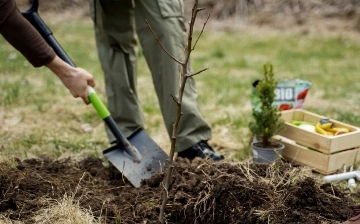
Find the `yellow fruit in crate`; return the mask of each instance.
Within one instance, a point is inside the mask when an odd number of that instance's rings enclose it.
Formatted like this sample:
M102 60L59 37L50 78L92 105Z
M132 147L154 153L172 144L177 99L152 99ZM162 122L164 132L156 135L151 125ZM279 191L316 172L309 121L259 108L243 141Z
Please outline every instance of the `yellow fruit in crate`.
M334 124L329 120L331 119L325 118L323 119L322 119L318 122L320 122L320 127L325 130L328 129L332 128Z
M332 136L334 136L336 134L333 132L325 130L327 133L327 135Z
M333 133L329 134L331 133L327 131L322 128L321 127L321 123L319 122L317 123L316 123L315 127L315 131L320 134L328 136L330 136L334 135Z
M316 132L320 133L318 134L331 135L337 135L347 133L351 131L347 128L343 127L335 127L335 124L332 122L327 118L323 118L325 119L321 119L316 125Z
M333 125L334 124L330 122L330 123L321 124L320 127L325 130L330 129L331 129Z
M343 127L335 127L328 129L324 129L335 133L338 132L343 132L347 133L351 131L347 128Z

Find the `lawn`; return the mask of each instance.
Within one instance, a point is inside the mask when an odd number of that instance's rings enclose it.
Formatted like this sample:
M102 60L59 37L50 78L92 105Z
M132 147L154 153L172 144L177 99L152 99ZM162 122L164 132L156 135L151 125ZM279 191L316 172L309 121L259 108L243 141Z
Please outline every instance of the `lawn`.
M208 67L208 70L195 77L198 89L200 106L204 116L213 129L213 138L211 143L229 159L244 160L251 156L248 149L249 131L247 125L251 118L251 109L250 98L252 82L262 75L264 63L270 63L274 65L275 79L301 79L310 81L312 85L305 101L304 108L310 111L360 127L358 105L360 101L358 74L360 64L356 59L360 51L360 42L358 38L343 36L333 36L297 35L279 32L266 32L260 29L248 29L244 30L220 31L214 32L205 29L192 56L192 64L194 72ZM57 158L69 156L80 158L87 156L102 157L102 150L108 147L102 120L98 116L93 107L84 105L80 99L74 99L56 77L45 68L35 69L15 50L2 38L0 38L0 122L0 147L3 154L26 158L46 153ZM102 99L106 101L101 67L97 57L92 24L87 18L73 21L69 23L51 21L47 22L55 37L78 67L84 67L93 74L97 84L96 89ZM148 68L139 47L139 72L138 87L146 118L146 130L164 150L169 150L170 144L163 123Z

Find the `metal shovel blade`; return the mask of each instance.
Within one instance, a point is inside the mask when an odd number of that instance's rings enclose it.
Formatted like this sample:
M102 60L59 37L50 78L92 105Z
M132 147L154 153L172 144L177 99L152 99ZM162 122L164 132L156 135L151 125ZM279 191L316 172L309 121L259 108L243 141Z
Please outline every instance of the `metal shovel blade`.
M136 148L142 157L141 162L136 162L127 154L123 145L119 143L103 151L104 156L133 184L133 186L137 188L141 186L141 181L149 178L161 170L165 166L167 162L169 157L148 135L142 128L138 128L130 137L127 138L132 145Z

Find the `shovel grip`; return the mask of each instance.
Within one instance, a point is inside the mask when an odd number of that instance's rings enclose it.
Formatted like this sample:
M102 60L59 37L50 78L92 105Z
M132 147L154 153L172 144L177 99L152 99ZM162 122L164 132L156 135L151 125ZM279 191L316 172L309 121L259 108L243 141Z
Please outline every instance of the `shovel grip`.
M88 96L90 101L98 113L101 118L104 119L110 116L110 113L107 108L98 96L95 91L91 86L88 86Z

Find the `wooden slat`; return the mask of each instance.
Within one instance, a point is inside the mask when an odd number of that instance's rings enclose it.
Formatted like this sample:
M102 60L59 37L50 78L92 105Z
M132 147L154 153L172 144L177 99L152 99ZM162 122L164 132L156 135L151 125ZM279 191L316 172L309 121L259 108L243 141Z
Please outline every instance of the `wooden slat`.
M349 166L355 165L355 163L360 161L360 148L351 149L328 155L315 150L312 150L287 140L288 141L282 141L285 146L282 152L282 156L287 159L291 162L307 166L320 173L326 175L331 174L336 172L344 167L344 165ZM275 136L274 139L281 140L282 136Z

